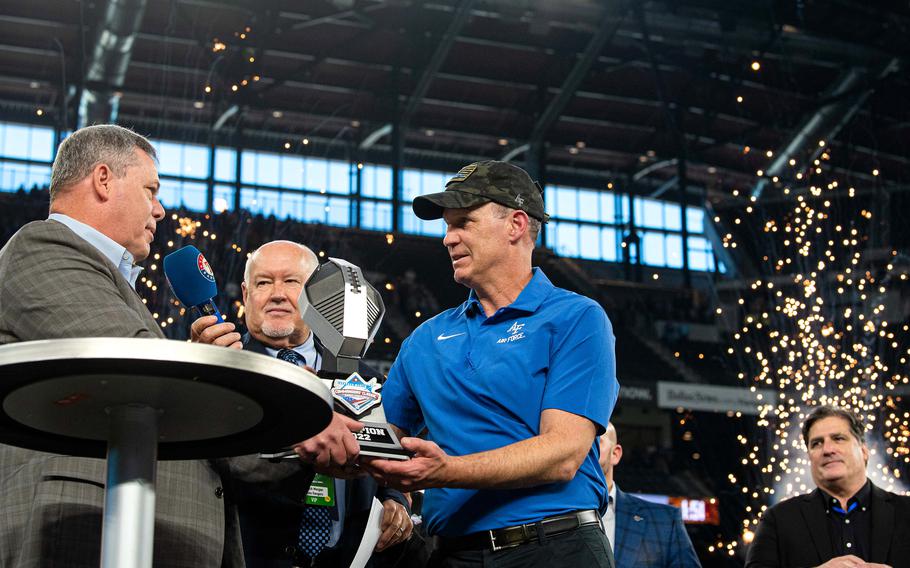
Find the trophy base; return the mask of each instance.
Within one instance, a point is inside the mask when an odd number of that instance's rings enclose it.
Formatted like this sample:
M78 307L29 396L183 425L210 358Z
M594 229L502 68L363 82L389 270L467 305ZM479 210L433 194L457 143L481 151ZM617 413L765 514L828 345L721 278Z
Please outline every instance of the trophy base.
M400 442L394 432L387 423L363 422L364 427L361 431L352 433L359 444L361 455L397 460L408 460L411 456L410 452L402 448Z

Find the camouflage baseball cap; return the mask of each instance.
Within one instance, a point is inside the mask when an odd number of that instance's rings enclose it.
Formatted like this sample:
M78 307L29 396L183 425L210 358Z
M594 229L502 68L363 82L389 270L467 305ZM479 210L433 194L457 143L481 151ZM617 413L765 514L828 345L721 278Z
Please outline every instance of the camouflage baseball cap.
M544 205L542 188L532 180L526 171L519 167L509 163L491 160L473 163L464 167L446 183L445 191L416 197L412 205L414 212L419 218L427 220L442 218L445 208L467 208L492 201L509 208L523 210L530 216L546 223L549 217L544 211Z

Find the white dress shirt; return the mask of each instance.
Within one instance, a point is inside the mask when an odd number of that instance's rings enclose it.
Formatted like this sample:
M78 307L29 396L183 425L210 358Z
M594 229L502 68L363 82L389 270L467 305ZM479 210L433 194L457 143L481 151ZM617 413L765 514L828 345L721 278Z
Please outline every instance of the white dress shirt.
M616 484L614 483L609 492L609 503L606 511L602 518L604 529L609 542L610 543L611 551L615 551L616 517Z

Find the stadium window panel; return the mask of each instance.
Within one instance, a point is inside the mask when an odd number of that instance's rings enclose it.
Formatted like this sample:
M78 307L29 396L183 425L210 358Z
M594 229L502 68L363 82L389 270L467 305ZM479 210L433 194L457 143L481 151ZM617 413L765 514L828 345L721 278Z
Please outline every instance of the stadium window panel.
M444 172L423 171L422 182L422 194L433 193L444 191L446 182L450 179L450 175Z
M28 155L29 159L48 162L52 161L54 150L54 132L52 128L35 126L30 128L30 135Z
M440 237L444 236L446 227L443 219L427 220L422 220L415 216L410 205L406 205L399 208L401 216L401 226L404 233L416 234L426 236Z
M664 227L663 208L663 204L659 201L651 199L638 199L635 203L635 215L636 225L642 227L655 228L659 229Z
M351 165L347 162L337 161L328 161L328 181L327 192L337 194L348 194L352 193Z
M324 223L326 218L326 208L328 205L328 199L326 196L309 194L304 197L305 202L303 220L307 222L316 223Z
M233 186L219 185L214 186L214 193L213 210L218 213L233 209L235 188Z
M559 186L555 188L555 216L565 219L578 219L578 207L577 190Z
M678 269L683 267L683 254L682 239L680 235L671 235L666 236L665 240L666 258L666 266L670 268L674 268Z
M241 208L248 210L252 214L259 214L263 213L263 204L268 197L265 193L266 190L261 190L253 188L243 187L241 190Z
M605 261L617 261L622 259L621 255L618 251L617 246L617 230L613 228L600 228L601 252L601 259Z
M301 219L304 209L304 194L294 191L286 191L279 194L280 213L277 215L282 218Z
M327 191L328 173L328 165L326 161L322 159L311 158L307 158L305 162L305 187L310 190L323 192Z
M705 231L704 225L705 211L699 208L689 207L687 209L687 228L690 233L699 234L703 234Z
M19 189L30 190L35 187L41 188L50 185L50 166L46 166L30 165L21 163L0 161L0 191L9 192L17 192Z
M681 210L679 205L674 203L664 203L664 221L663 228L674 231L681 231L682 227Z
M414 198L422 193L421 174L420 170L406 169L402 172L402 201L409 204L413 201Z
M26 125L11 123L7 123L3 125L2 138L2 147L0 147L0 154L6 157L25 159L29 159L30 145L30 128Z
M365 197L371 197L385 199L392 199L392 168L385 166L369 165L365 165L362 171L362 177L361 194Z
M256 189L252 191L251 212L268 216L275 216L282 219L281 205L280 203L281 193L277 191L273 190Z
M630 213L631 209L630 202L630 198L627 196L620 196L619 199L621 207L621 214L619 219L617 222L621 224L628 224L631 218Z
M183 181L168 179L161 179L161 185L159 191L159 200L165 209L172 209L183 208L192 211L201 212L207 210L207 204L206 199L207 187L205 183Z
M215 167L214 178L219 181L232 182L236 180L236 151L234 148L218 147L215 154Z
M280 186L285 188L300 189L304 188L304 158L297 156L281 156L280 163L281 170L280 173Z
M153 144L156 150L158 158L158 174L163 175L181 176L181 171L180 166L182 158L181 159L180 145L175 143L155 140Z
M257 178L257 171L258 167L257 162L257 152L249 151L243 151L241 155L241 181L244 183L251 184L258 183Z
M579 233L577 224L561 222L558 226L555 237L555 248L558 254L565 256L577 257L579 254Z
M350 218L351 214L350 203L350 199L338 197L333 197L328 200L326 215L326 223L335 226L350 226Z
M280 160L281 156L278 154L263 152L257 152L255 155L255 180L250 182L258 185L275 186L280 186Z
M578 189L578 219L593 222L613 222L605 218L599 210L598 206L599 204L598 193L591 190L586 190Z
M49 187L51 178L51 166L28 165L27 176L25 185L28 189L35 188Z
M620 222L622 221L616 218L616 195L607 191L603 191L598 194L600 217L600 222L611 224Z
M205 179L208 175L210 148L201 145L193 144L182 144L182 171L181 176L200 179Z
M241 161L241 179L243 183L258 185L278 186L280 182L280 155L272 153L248 151L243 151Z
M666 258L664 246L664 236L662 233L641 231L642 255L642 263L654 266L666 266Z
M689 266L691 270L702 271L708 271L708 266L707 255L705 251L697 250L689 250Z
M599 234L598 227L591 225L581 225L579 229L579 245L580 257L588 259L599 260L602 258Z
M361 228L370 230L387 231L392 229L391 203L365 200L361 204Z
M713 270L713 256L710 244L708 240L702 237L690 237L688 240L689 244L688 249L690 269L694 270L703 271Z
M167 141L156 140L152 142L158 157L158 174L178 177L202 179L206 178L208 174L208 166L209 148L201 145L179 143Z
M412 234L418 234L420 219L416 217L413 213L408 214L405 208L401 208L400 210L402 214L400 227L401 227L402 232Z

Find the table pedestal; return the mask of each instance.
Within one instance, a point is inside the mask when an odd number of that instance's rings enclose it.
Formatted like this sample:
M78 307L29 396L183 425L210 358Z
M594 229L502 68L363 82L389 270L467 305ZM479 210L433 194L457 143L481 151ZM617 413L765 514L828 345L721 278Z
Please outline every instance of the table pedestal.
M130 404L110 408L110 433L107 456L107 472L102 537L101 568L152 568L155 510L155 486L157 451L158 413L156 409L144 405Z

